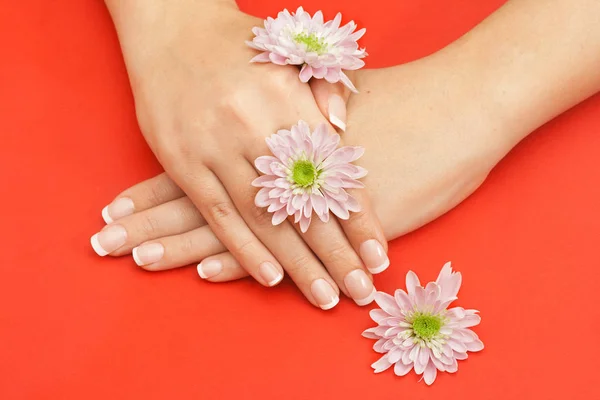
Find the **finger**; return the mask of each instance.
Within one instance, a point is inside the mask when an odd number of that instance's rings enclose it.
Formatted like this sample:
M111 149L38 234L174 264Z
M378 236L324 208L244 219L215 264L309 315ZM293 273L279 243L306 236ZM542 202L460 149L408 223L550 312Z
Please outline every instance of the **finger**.
M225 188L217 176L208 169L192 172L185 172L181 174L181 186L202 214L216 236L246 270L261 284L268 287L278 284L283 277L283 269L278 261L256 236L243 219ZM236 174L231 174L231 166L236 160L228 160L227 168L230 175L237 176L237 170L248 164L243 158L236 163ZM246 183L241 186L250 185Z
M148 271L161 271L186 266L200 261L223 252L227 251L212 231L208 225L177 235L162 237L158 239L146 242L133 249L132 254L134 260L137 265Z
M230 252L225 252L210 257L203 260L197 267L198 274L204 279L214 283L221 282L226 282L243 278L249 276L248 272L240 265Z
M373 301L376 290L372 282L372 277L366 271L360 258L346 237L338 222L335 218L329 218L326 223L317 218L312 218L309 229L301 236L325 265L328 271L339 287L346 295L354 300L357 305L362 306L369 304ZM296 225L297 230L300 231L300 226Z
M109 224L119 219L137 212L142 211L157 206L166 202L180 198L185 195L181 189L168 177L165 172L153 178L149 179L127 189L121 193L108 205L102 211L102 216L105 222Z
M130 253L133 248L144 242L154 239L186 232L206 224L204 219L196 208L186 196L160 205L156 207L121 218L118 222L107 225L99 232L92 236L91 240L92 246L98 255L103 256L110 254L112 256L119 256Z
M326 310L335 306L339 301L339 289L323 265L291 225L284 220L280 220L281 224L273 225L273 215L264 208L255 206L255 198L257 190L250 184L258 175L253 166L246 162L246 168L237 167L236 174L227 173L227 165L221 166L222 170L215 168L242 216L254 233L279 261L287 273L310 302L314 305Z
M360 206L360 210L351 213L347 219L339 219L340 224L353 248L360 256L367 269L373 274L381 273L389 267L390 263L388 256L387 257L388 244L383 232L383 229L368 196L367 192L363 189L348 190L349 195L356 199L356 203Z
M323 79L312 79L309 83L316 102L321 112L331 123L342 131L346 131L346 123L347 119L346 104L349 98L351 91L344 85L340 82L334 83L330 83ZM353 71L348 72L350 78Z

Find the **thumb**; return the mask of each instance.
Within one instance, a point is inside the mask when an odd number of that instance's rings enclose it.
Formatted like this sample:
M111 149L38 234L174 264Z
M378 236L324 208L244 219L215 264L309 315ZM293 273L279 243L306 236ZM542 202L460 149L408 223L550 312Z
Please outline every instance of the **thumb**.
M347 117L346 106L348 100L351 93L350 89L345 86L341 81L336 83L330 83L323 79L316 79L312 78L309 83L316 102L322 114L335 126L343 131L346 131L346 121ZM348 78L354 77L353 71L347 71Z

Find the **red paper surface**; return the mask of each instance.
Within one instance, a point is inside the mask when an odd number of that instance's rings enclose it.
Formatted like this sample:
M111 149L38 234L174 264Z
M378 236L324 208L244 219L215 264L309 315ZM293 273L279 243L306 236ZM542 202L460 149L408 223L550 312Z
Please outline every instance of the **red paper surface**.
M597 399L600 317L598 296L600 220L600 166L600 97L594 97L542 128L511 152L473 196L443 218L390 244L392 267L376 279L378 289L390 292L403 285L406 271L413 268L425 282L434 279L444 262L451 260L464 277L458 305L481 310L483 323L475 329L487 347L460 364L458 374L441 374L429 388L412 373L400 379L390 371L376 376L368 366L379 357L360 333L372 324L367 311L346 299L330 313L311 307L289 281L274 289L266 289L249 280L219 285L201 281L192 267L164 273L145 273L128 257L116 259L96 257L89 244L89 237L103 226L99 211L122 189L161 171L139 133L127 77L112 23L102 1L0 0L0 399L435 399ZM368 67L393 65L427 55L459 37L500 5L500 0L309 1L302 3L312 13L321 6L328 18L339 10L369 30L362 43L369 49ZM296 8L298 1L241 1L242 8L258 16L273 15L283 7Z

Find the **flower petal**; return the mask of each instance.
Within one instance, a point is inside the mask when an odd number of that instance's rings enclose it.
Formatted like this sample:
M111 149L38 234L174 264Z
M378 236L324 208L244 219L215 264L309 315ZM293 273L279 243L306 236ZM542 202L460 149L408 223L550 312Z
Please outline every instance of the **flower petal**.
M431 385L435 380L437 375L437 370L434 364L430 362L431 363L428 363L423 373L423 378L425 382L427 385Z
M402 316L402 312L395 301L394 297L393 297L386 293L382 292L375 292L375 299L376 303L380 306L382 310L393 316L400 317Z
M413 298L415 293L415 289L420 286L420 282L417 276L413 271L409 271L406 276L406 286L408 295L412 298Z
M384 371L388 369L392 364L388 359L386 354L370 366L373 368L375 373L379 373Z
M396 363L394 367L394 371L395 375L400 376L404 376L413 369L413 365L412 363L408 364L403 363L405 362L400 361Z
M304 64L299 74L299 78L301 82L305 83L308 82L313 75L312 69L310 65L306 64Z
M369 313L371 318L377 323L378 323L382 320L390 317L390 314L380 309L372 309Z

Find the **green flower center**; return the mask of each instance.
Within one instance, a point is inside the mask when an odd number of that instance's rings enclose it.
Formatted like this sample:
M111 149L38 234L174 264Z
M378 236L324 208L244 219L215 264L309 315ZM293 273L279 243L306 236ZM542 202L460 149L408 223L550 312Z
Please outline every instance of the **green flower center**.
M305 160L298 160L293 164L292 169L292 179L294 183L301 187L307 187L312 185L318 177L318 172L312 162Z
M326 44L322 38L318 38L313 32L313 34L299 33L292 38L298 43L304 44L307 48L307 52L315 52L319 54L325 52L327 48Z
M412 328L415 335L422 339L427 340L432 338L438 334L442 326L442 319L438 316L427 314L417 313L412 322Z

